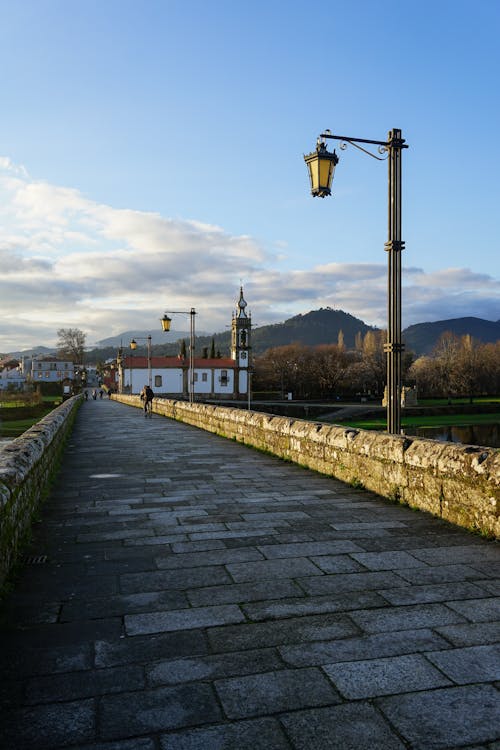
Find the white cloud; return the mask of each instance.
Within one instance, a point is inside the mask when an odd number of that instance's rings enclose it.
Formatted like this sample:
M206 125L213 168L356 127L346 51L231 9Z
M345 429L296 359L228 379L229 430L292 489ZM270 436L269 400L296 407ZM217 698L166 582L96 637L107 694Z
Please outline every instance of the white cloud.
M14 350L36 344L53 344L59 327L78 326L87 332L89 343L130 328L154 329L165 309L198 309L198 330L221 331L229 324L241 278L255 323L261 325L324 306L338 307L372 324L384 326L386 317L387 271L385 264L330 263L296 269L285 268L281 244L276 242L277 255L268 254L251 235L233 236L216 226L193 220L172 219L157 213L115 208L91 201L76 190L32 180L23 167L18 167L5 157L0 157L0 216L4 229L0 239L0 351ZM404 269L404 324L469 315L494 319L499 318L500 283L492 277L457 267L430 273L418 268Z

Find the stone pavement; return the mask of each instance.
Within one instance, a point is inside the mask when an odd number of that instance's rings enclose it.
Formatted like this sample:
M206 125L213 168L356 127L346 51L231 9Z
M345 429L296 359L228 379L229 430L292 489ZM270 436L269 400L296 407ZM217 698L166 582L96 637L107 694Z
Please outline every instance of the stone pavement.
M2 610L0 697L3 709L0 731L1 750L76 748L90 750L387 750L449 748L500 748L499 556L497 545L439 520L205 432L113 402L84 402L66 451L60 476L42 511L28 560Z

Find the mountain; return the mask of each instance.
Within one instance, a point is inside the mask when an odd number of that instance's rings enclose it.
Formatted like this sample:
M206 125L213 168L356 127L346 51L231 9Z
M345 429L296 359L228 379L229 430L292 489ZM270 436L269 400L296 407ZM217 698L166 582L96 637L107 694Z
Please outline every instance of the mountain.
M167 337L166 333L160 330L151 332L136 329L122 332L120 334L97 341L94 348L120 347L122 344L123 348L128 348L131 340L136 338L138 345L146 345L147 336L151 334L152 340L152 345L157 345L164 344ZM176 334L176 338L185 337L189 337L189 332L186 333L181 331ZM173 335L169 334L167 338L171 339Z
M404 330L402 335L406 345L406 349L413 351L418 355L429 354L437 343L441 335L446 332L450 332L458 336L469 335L483 343L493 343L500 340L500 320L495 322L473 317L466 317L462 318L451 319L426 323L421 323L410 326Z
M317 310L295 316L282 323L259 327L252 331L252 341L254 353L260 353L271 347L276 347L294 343L313 346L324 344L337 344L339 332L343 331L345 348L354 348L356 335L360 332L363 337L366 333L377 329L369 326L361 320L341 310L335 310L331 308L321 308Z
M20 360L23 356L29 358L33 356L54 354L56 351L56 349L43 346L37 346L30 349L14 352L10 352L9 356Z

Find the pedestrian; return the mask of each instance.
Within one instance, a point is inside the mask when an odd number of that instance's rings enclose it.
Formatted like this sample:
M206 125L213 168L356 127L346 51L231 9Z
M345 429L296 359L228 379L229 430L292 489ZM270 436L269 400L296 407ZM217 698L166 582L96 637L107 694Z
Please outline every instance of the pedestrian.
M145 415L152 410L152 402L154 397L154 393L152 389L149 385L145 385L141 392L140 397L143 402L144 410Z

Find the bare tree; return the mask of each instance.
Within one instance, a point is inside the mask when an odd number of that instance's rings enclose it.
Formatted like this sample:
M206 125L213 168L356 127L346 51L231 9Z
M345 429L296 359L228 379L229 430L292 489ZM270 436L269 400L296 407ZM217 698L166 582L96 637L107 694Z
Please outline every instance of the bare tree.
M62 328L57 331L58 340L57 342L58 356L71 360L78 365L83 366L84 362L84 355L86 338L86 334L78 328Z

